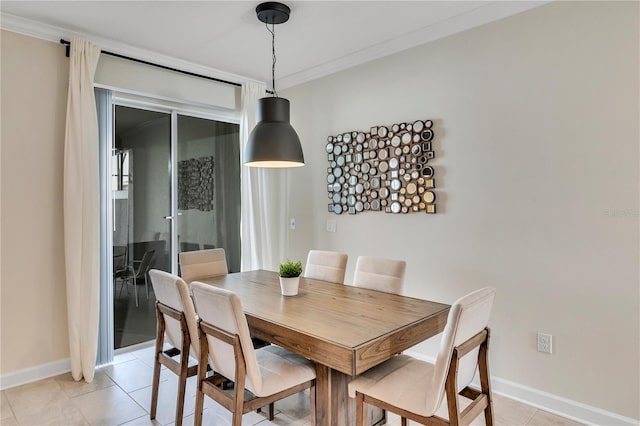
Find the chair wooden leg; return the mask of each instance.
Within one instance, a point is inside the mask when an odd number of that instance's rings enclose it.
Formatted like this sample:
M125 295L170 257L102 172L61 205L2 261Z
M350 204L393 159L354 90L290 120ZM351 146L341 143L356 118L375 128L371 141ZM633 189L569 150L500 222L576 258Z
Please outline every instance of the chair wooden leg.
M199 330L201 342L200 347L200 356L198 362L197 387L195 411L194 422L194 426L201 426L202 422L204 403L203 381L205 380L207 372L208 358L208 343L203 343L207 341L206 335Z
M232 415L232 426L242 426L242 419L244 411L244 380L240 379L234 383L234 388L233 392L234 396L234 403Z
M198 388L196 396L196 401L194 421L194 426L202 426L203 411L204 399L204 394L201 390L201 383L199 378L198 383Z
M456 356L452 356L450 367L445 386L445 390L447 401L449 421L450 426L459 426L460 422L460 416L458 398L458 393L456 387L456 383L458 367L458 359Z
M208 340L206 335L199 325L198 332L200 349L197 372L197 386L196 401L194 421L194 426L201 426L202 422L204 405L204 398L203 383L207 376L208 361L209 353Z
M187 376L189 358L189 354L188 350L181 350L181 367L179 379L178 392L176 406L176 411L175 426L182 426L184 408L185 392L186 388ZM184 339L183 340L183 348L188 348L189 344L185 345L185 340L189 343L187 339Z
M179 378L178 393L176 407L176 413L175 426L181 426L183 418L184 404L186 385L186 370L184 376L182 374Z
M161 366L160 361L160 355L162 352L164 341L164 336L165 326L162 314L156 309L157 323L157 329L154 362L154 370L153 375L151 404L150 415L150 419L154 420L156 416L158 395Z
M152 390L152 396L150 414L150 419L154 420L156 416L157 406L157 402L159 390L160 369L160 363L157 361L155 361L154 368Z
M480 346L479 361L478 367L479 371L482 393L486 394L488 399L488 404L484 411L485 421L486 426L494 426L493 409L492 411L493 400L490 383L490 378L488 360L488 348L490 335L490 331L487 327L487 336L485 342Z
M310 412L311 420L310 422L311 426L315 426L317 422L315 412L316 414L316 393L315 380L309 390L310 396Z
M244 396L246 372L246 365L243 356L239 337L236 335L233 339L233 345L236 363L235 368L235 378L233 394L233 420L232 422L233 426L241 426L244 409ZM206 336L200 340L203 341L208 342L208 340Z
M232 426L241 426L242 424L242 417L243 417L242 413L234 412L232 418Z
M365 426L366 410L366 405L364 402L364 395L356 391L356 426Z
M240 391L238 383L234 383L234 400L235 404L234 406L234 410L232 414L232 426L241 426L242 424L243 413L244 403L244 386Z
M407 418L403 417L401 417L401 426L407 426Z
M274 403L270 403L268 406L268 420L272 421L274 418L275 417L274 412ZM256 413L260 413L262 412L262 408L257 408L256 411Z

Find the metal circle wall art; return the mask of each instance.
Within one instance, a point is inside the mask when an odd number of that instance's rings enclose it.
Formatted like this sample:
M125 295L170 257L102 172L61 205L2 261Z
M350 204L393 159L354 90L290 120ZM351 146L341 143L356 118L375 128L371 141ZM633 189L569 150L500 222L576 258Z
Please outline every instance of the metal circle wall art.
M325 149L329 166L327 170L328 211L337 214L347 213L354 214L369 211L381 211L394 214L416 212L435 213L435 172L430 163L435 156L432 146L435 134L432 120L416 120L416 121L371 127L369 131L349 131L328 137Z

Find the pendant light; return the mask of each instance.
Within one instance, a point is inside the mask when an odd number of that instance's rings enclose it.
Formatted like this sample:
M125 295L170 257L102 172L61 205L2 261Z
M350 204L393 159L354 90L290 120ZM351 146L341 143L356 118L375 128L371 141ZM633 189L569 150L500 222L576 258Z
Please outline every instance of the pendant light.
M257 118L258 122L250 134L247 143L245 151L245 166L255 167L274 168L299 167L304 165L304 159L301 144L298 136L289 122L290 118L290 104L287 99L278 97L275 87L275 65L276 61L275 48L275 25L288 21L290 13L290 7L277 2L266 2L257 6L256 13L259 20L265 24L272 37L272 88L273 96L259 99L257 105Z

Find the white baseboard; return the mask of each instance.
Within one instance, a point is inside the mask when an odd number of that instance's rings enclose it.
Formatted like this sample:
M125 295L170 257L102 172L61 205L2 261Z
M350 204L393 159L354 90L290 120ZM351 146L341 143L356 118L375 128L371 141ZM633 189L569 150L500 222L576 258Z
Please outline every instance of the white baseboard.
M70 359L66 358L58 361L52 362L29 368L10 373L0 376L0 390L4 390L25 384L52 377L71 371L70 363ZM113 351L116 356L124 353L131 352L153 346L156 341L152 340L144 342ZM102 367L102 365L97 365L96 368Z
M70 362L69 358L57 361L56 361L25 369L3 375L0 378L0 390L4 390L28 383L59 375L71 371Z
M491 376L492 391L497 394L522 402L526 404L588 425L609 426L640 426L640 421L598 408L513 382L497 377ZM404 351L408 355L434 364L435 359L413 351ZM474 380L474 385L479 387L477 376Z
M541 409L576 421L590 425L609 426L624 426L639 425L640 422L637 420L559 396L496 377L491 377L493 392Z

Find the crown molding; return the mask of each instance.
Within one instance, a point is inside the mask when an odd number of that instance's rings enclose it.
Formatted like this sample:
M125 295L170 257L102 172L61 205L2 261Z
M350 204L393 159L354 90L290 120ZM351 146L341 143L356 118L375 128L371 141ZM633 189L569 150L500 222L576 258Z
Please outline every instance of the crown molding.
M89 40L104 50L169 67L204 75L215 78L241 84L249 82L267 83L249 78L169 56L111 40L94 36L47 24L0 12L0 29L9 31L44 40L59 43L61 39L69 40L73 36Z
M282 90L320 78L377 59L433 41L476 27L520 13L525 11L551 2L553 0L541 0L537 1L495 1L489 4L479 6L465 13L419 29L401 36L350 54L343 57L278 79L278 86Z

